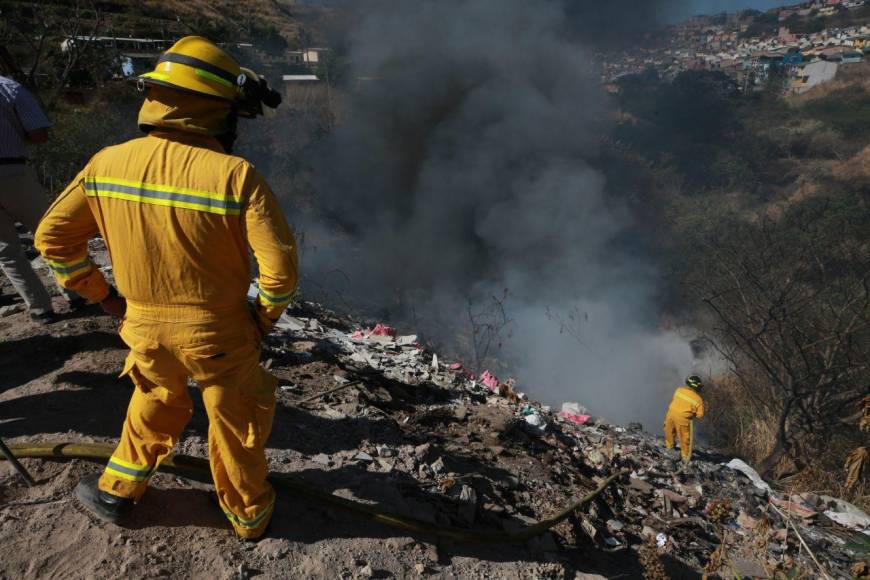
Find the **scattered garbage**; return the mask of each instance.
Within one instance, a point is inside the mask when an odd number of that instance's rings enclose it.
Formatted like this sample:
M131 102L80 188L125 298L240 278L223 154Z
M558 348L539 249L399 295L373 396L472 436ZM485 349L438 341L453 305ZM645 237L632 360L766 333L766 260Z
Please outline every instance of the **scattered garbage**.
M402 387L391 387L373 379L365 388L343 390L319 405L318 415L329 417L365 416L376 420L389 415L400 428L388 443L371 441L354 450L310 458L332 474L349 461L368 471L403 474L399 481L411 478L447 503L435 505L431 496L424 500L403 485L396 490L403 500L385 500L384 504L408 507L417 518L461 527L501 525L506 529L545 518L620 468L630 472L607 498L607 505L593 506L579 517L578 531L607 550L635 550L631 537L640 537L696 570L703 570L720 544L717 529L736 530L729 542L745 541L747 549L765 529L769 559L759 563L774 569L785 558L806 561L805 541L833 577L847 577L852 556L831 528L837 526L841 533L870 532L870 517L851 505L823 496L777 494L747 463L736 459L721 465L696 459L685 472L678 474L679 458L668 454L659 437L644 432L640 424L623 427L596 420L580 402L566 402L554 411L518 392L514 380L500 381L489 369L471 377L460 362L444 364L438 355L421 347L415 335L397 336L389 330L341 332L296 309L292 324L294 339L333 349L332 355L363 376L385 376L399 382ZM742 552L728 555L745 570L755 570L759 562ZM401 405L380 405L394 397L401 397ZM799 528L802 540L789 530ZM429 434L436 429L440 437L433 439ZM280 353L267 354L280 361ZM427 385L416 393L414 385Z

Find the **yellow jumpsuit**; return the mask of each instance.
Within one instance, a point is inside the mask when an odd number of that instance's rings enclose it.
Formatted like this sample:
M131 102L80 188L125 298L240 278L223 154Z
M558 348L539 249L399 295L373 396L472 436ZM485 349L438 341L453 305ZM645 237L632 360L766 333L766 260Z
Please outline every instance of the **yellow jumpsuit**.
M694 390L688 387L683 386L677 388L671 402L664 422L665 444L668 449L674 448L676 438L679 442L682 460L687 463L690 459L693 445L693 429L692 422L694 418L702 418L704 414L704 402L700 395Z
M249 247L258 263L260 292L255 305L261 327L268 328L287 306L296 287L298 263L294 238L271 190L255 167L240 158L226 154L211 134L218 132L220 115L196 121L196 113L214 105L186 95L181 106L167 106L156 98L163 94L156 90L140 112L140 122L155 128L148 136L105 149L96 154L50 208L36 232L36 244L64 286L97 303L107 297L108 284L88 256L87 240L99 232L108 248L118 289L127 300L127 311L119 333L130 349L123 371L135 385L119 444L99 481L100 490L138 501L154 471L176 444L193 411L187 388L188 376L198 381L209 418L209 458L219 502L239 537L259 537L271 518L275 493L266 480L268 472L264 449L274 418L276 379L259 366L259 331L245 301L251 275Z

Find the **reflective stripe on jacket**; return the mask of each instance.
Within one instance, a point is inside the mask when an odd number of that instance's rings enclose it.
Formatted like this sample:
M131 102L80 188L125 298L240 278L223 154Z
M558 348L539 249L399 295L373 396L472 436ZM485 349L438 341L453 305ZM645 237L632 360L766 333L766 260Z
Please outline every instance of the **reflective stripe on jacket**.
M275 321L287 305L296 287L298 263L295 241L277 200L259 172L243 158L225 154L217 141L206 135L157 129L147 136L105 149L95 155L50 208L37 231L36 243L63 285L96 302L104 299L108 291L105 280L87 256L87 240L99 231L110 253L117 288L128 300L142 304L195 306L214 312L243 307L251 276L249 246L259 266L259 308L261 316Z
M703 417L705 409L703 400L697 392L690 388L683 386L677 388L675 392L668 411L668 415L674 418L690 419Z

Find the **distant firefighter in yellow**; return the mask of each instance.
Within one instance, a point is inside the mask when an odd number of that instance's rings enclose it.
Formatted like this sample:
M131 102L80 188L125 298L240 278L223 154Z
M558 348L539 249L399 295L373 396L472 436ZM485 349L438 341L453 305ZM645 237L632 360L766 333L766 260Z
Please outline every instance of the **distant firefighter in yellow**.
M690 375L686 380L686 385L677 388L671 402L664 422L665 444L668 449L674 449L675 439L678 439L681 455L684 465L690 461L693 447L694 431L693 420L704 416L705 409L704 402L700 394L703 388L702 379L696 375Z

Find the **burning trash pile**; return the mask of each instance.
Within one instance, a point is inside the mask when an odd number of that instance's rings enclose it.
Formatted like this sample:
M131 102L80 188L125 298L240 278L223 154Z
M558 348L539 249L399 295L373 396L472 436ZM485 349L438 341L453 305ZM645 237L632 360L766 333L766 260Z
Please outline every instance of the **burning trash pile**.
M331 371L334 385L319 396L298 398L304 388L285 384L280 398L290 406L304 404L315 414L338 421L367 416L377 423L356 449L314 454L306 460L336 475L351 467L361 472L381 474L376 494L369 488L364 496L436 525L473 529L512 530L538 522L569 505L615 473L622 473L616 485L531 544L530 548L544 563L577 559L591 547L606 553L628 554L647 577L675 576L687 571L743 577L769 577L778 572L841 578L861 573L870 538L870 518L854 506L835 498L810 494L793 495L775 490L742 461L720 457L701 449L685 473L678 473L679 457L636 424L621 428L594 417L579 403L566 403L557 411L530 400L510 381L501 381L487 370L476 376L424 349L415 335L401 335L385 325L353 330L351 323L308 304L281 319L267 349L280 369L281 361L293 361L287 379ZM354 494L354 484L345 486Z

